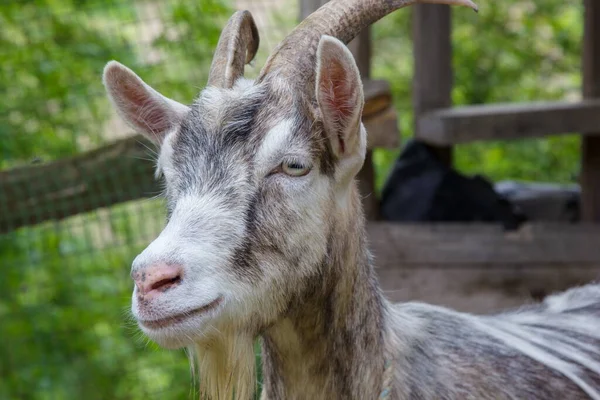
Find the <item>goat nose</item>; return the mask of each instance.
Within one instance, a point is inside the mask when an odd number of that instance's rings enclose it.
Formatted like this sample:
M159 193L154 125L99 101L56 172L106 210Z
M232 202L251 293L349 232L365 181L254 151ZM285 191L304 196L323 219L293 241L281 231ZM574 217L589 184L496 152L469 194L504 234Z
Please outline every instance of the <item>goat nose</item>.
M179 285L182 279L183 268L179 265L168 264L164 263L159 263L141 269L132 273L132 277L140 295L148 299Z

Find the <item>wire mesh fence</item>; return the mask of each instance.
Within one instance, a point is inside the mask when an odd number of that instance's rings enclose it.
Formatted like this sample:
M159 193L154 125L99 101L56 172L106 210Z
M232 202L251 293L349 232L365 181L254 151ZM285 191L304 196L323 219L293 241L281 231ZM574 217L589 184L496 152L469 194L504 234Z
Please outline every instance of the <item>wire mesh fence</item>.
M185 353L161 350L140 335L128 312L132 287L129 271L132 258L158 235L164 223L163 200L153 197L160 193L160 185L153 180L153 148L127 128L110 108L101 83L102 67L113 58L134 69L143 79L168 96L189 104L205 83L213 51L224 23L235 9L250 9L258 23L262 44L255 68L249 68L249 76L256 74L268 52L296 20L296 1L259 0L255 1L193 0L141 1L20 0L0 2L0 87L3 94L0 101L0 334L0 399L175 399L196 398Z

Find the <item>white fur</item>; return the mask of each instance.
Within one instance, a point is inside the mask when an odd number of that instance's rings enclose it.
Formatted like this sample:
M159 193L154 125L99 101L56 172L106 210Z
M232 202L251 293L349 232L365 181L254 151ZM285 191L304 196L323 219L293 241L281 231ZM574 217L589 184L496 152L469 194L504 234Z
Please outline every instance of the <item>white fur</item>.
M137 302L137 290L133 291L132 310L135 317L145 319L161 319L186 311L190 311L203 306L224 295L224 304L229 300L228 295L234 292L230 278L224 271L233 250L244 235L243 226L237 222L239 217L235 210L228 208L226 200L213 194L199 197L186 197L179 199L169 222L163 231L133 262L133 271L141 270L151 265L162 262L182 264L184 270L182 284L153 300L150 309L140 308ZM141 327L148 336L162 345L170 347L182 344L185 339L206 335L205 316L201 315L187 320L175 330L159 329L158 331ZM224 226L228 227L226 231L222 230ZM221 232L227 232L226 237Z
M266 134L256 154L256 161L258 165L263 166L261 173L266 173L265 168L269 167L276 163L280 159L276 156L280 155L288 149L291 143L291 137L293 126L293 120L289 119L286 119L275 124Z

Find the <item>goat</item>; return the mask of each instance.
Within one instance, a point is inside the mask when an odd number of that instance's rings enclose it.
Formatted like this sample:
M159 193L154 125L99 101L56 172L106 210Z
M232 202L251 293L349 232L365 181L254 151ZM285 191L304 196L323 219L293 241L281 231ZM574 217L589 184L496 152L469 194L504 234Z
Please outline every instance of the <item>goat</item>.
M469 0L332 0L307 18L273 52L255 81L243 79L244 65L253 59L260 40L250 12L235 12L222 32L211 66L208 85L189 108L156 92L128 68L112 60L105 68L103 78L108 95L125 121L160 146L156 171L166 180L167 222L163 231L132 263L132 313L144 334L165 348L189 347L196 358L193 363L201 383L201 397L213 399L250 399L255 389L253 340L260 337L264 376L262 399L591 399L600 399L600 285L589 285L547 298L543 303L493 316L476 316L421 303L391 304L382 295L375 276L367 244L359 194L354 178L364 162L367 135L360 119L364 100L360 74L346 45L363 28L396 9L415 3L441 3L477 7Z

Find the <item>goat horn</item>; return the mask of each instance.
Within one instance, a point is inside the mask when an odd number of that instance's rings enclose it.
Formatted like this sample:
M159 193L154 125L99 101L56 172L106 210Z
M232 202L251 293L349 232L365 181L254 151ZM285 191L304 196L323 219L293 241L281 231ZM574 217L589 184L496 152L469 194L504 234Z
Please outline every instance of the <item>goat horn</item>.
M316 52L320 38L324 35L333 36L347 44L364 28L396 10L417 3L432 3L467 6L477 11L477 6L470 0L331 0L310 15L295 28L276 48L267 61L260 73L257 82L263 81L267 75L275 71L286 79L300 85L306 85L301 89L311 94L314 89L314 81Z
M231 88L236 80L244 74L244 65L252 61L258 49L259 43L259 38L258 31L253 18L249 11L238 11L232 15L222 32L214 55L210 70L208 81L208 85L223 88Z

